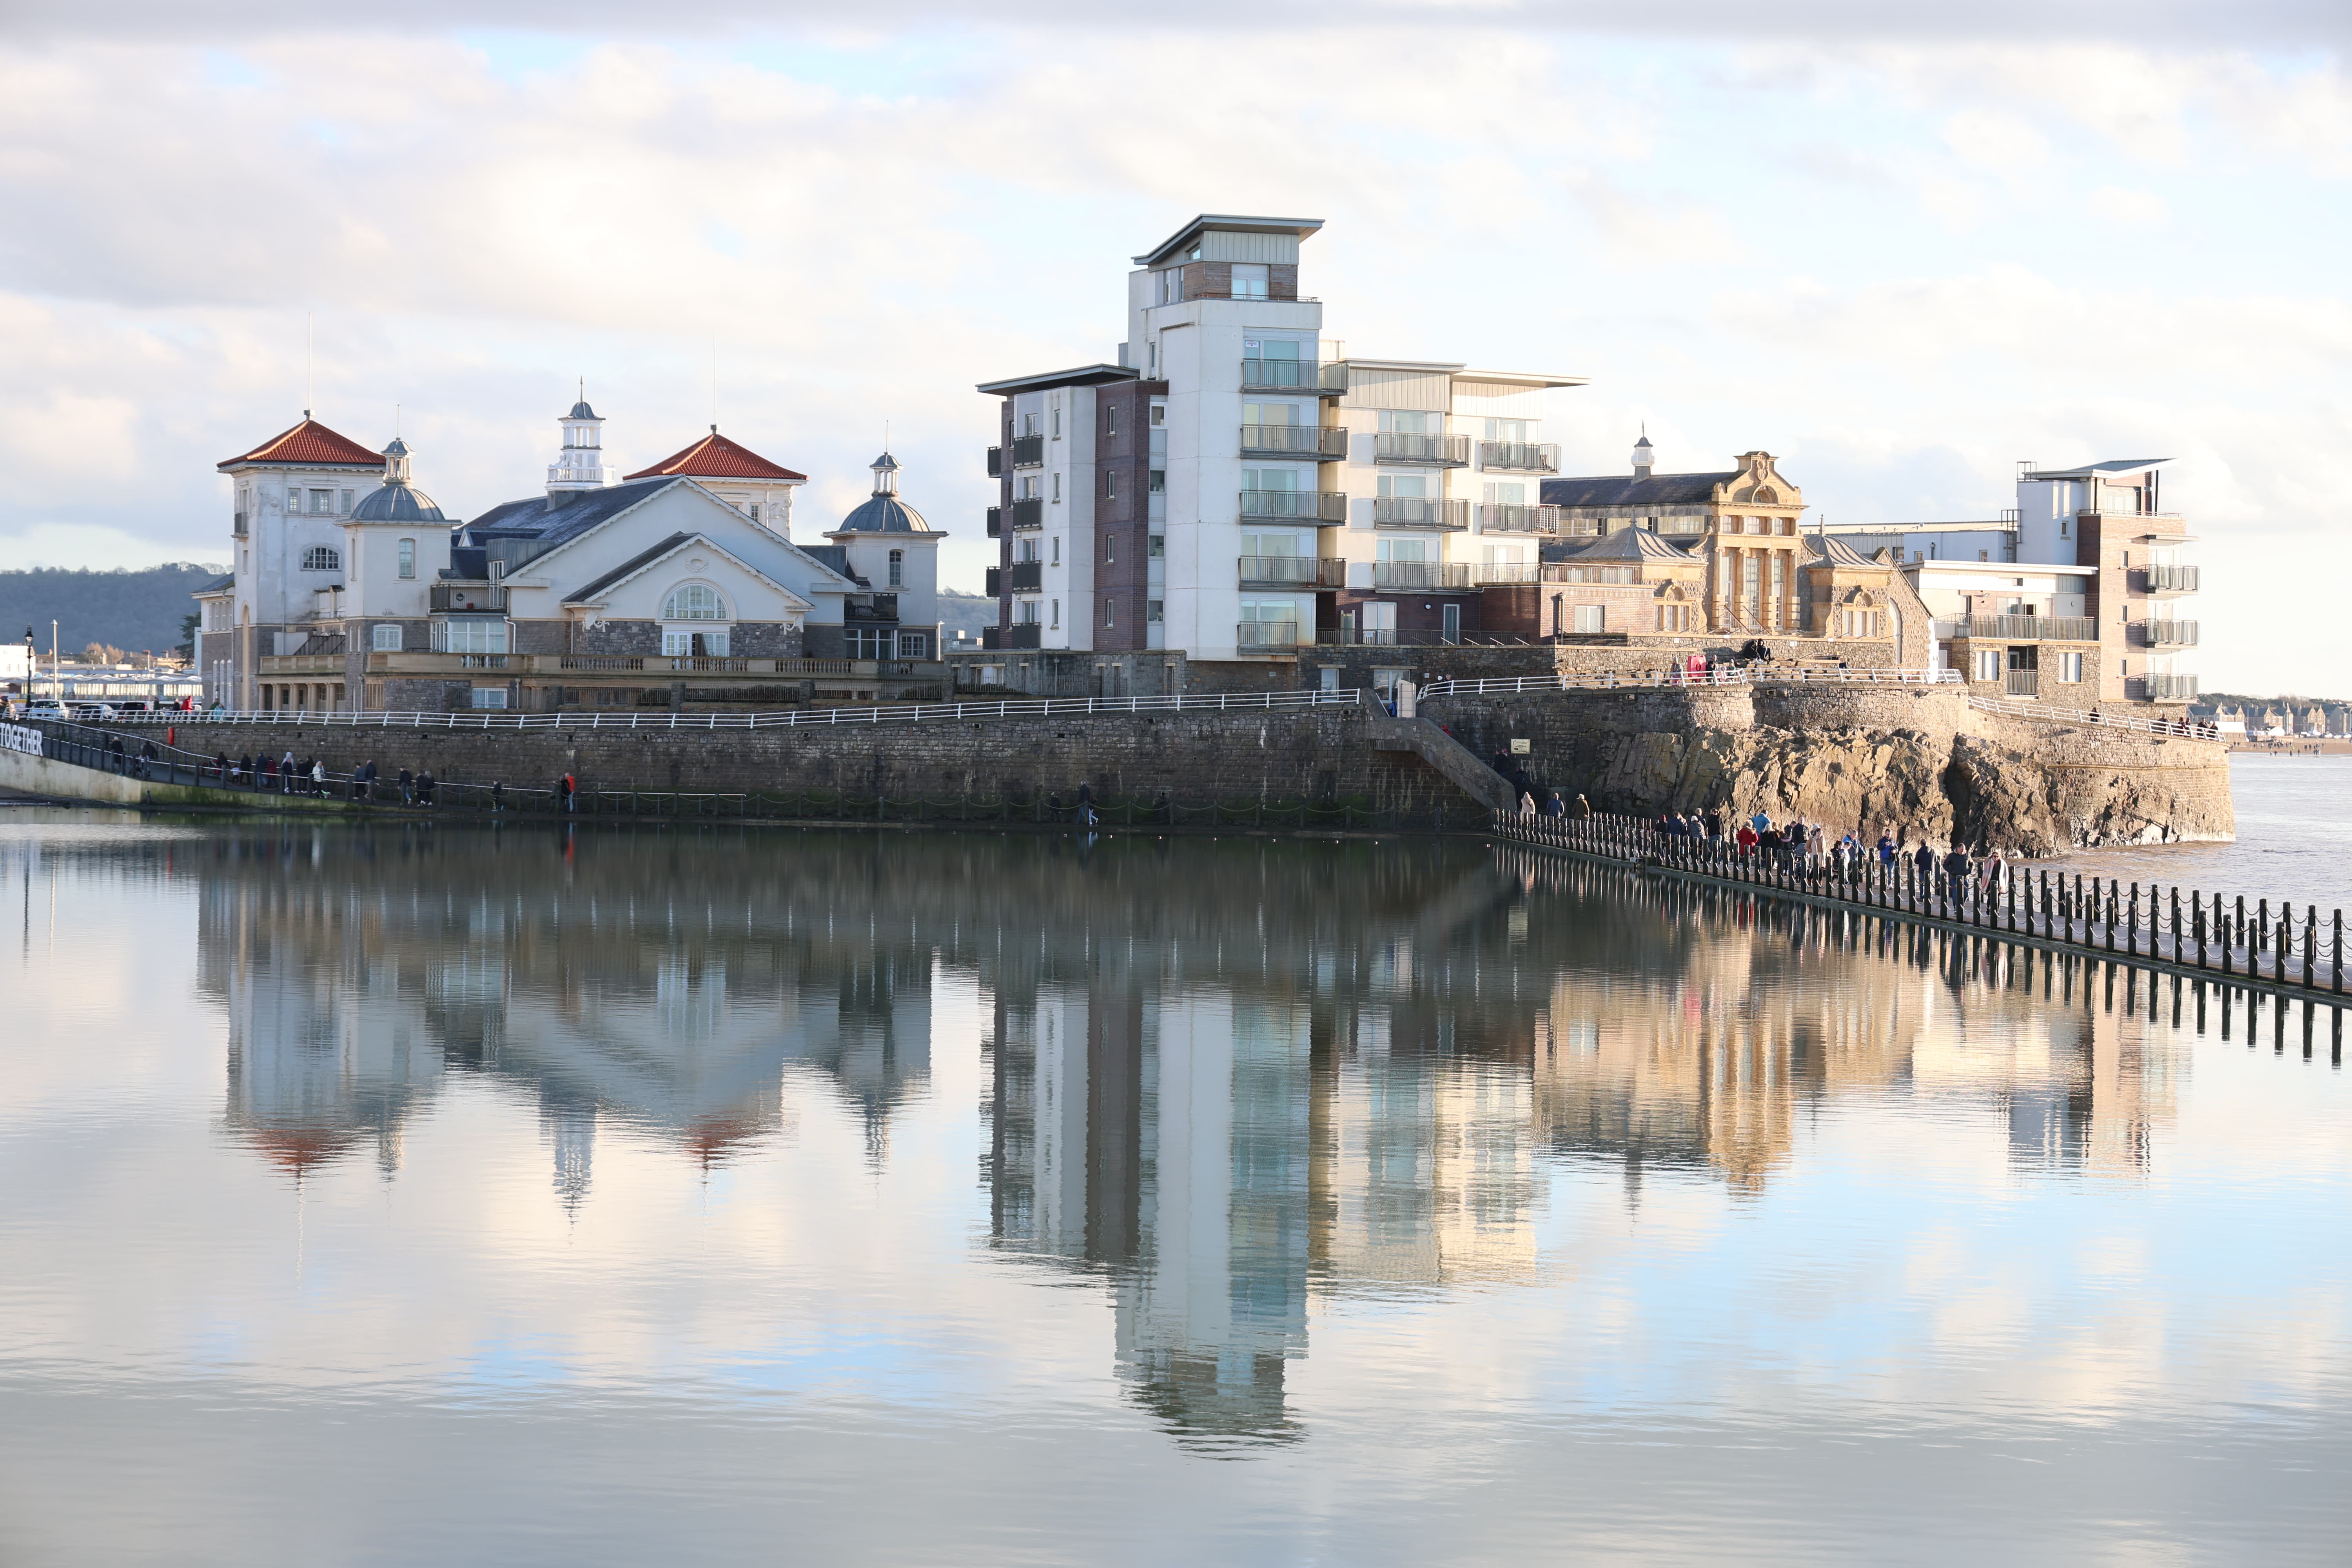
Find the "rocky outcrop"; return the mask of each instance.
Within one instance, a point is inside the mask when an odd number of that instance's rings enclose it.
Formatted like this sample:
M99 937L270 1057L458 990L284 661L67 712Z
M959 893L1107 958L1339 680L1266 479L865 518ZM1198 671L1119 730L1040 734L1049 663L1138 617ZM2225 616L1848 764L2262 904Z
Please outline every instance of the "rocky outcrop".
M1797 816L1837 830L1900 831L1907 839L1995 846L2011 855L2037 856L2111 845L2227 839L2234 836L2226 754L2218 743L1978 714L1954 693L1864 691L1848 700L1818 689L1795 700L1759 690L1743 714L1720 693L1705 693L1706 711L1677 707L1675 693L1567 693L1499 699L1447 699L1428 708L1476 753L1503 749L1513 737L1531 741L1530 773L1546 785L1585 795L1597 809L1643 814L1720 808L1728 816Z

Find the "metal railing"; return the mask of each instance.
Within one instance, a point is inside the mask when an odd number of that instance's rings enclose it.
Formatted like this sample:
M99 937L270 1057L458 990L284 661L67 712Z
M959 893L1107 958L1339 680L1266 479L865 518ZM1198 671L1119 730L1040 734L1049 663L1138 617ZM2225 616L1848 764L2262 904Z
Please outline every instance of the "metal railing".
M2011 669L2006 672L2004 689L2006 694L2014 697L2034 698L2039 696L2039 669Z
M2138 633L2138 639L2142 646L2157 647L2198 646L2200 623L2195 620L2150 620L2133 623Z
M1010 447L1010 463L1014 468L1043 466L1045 437L1039 434L1014 437Z
M1559 529L1559 507L1550 505L1507 503L1478 503L1476 516L1482 531L1553 533Z
M986 450L986 475L992 478L1001 478L1003 472L1003 447L999 446L991 446Z
M1932 636L1946 640L1978 638L2014 641L2063 641L2096 642L2097 627L2094 618L2006 615L1938 619L1932 621Z
M428 608L431 613L481 612L502 613L508 608L508 589L481 583L478 584L436 583L428 586Z
M1372 502L1374 526L1431 530L1461 531L1468 527L1470 502L1439 498L1397 497L1378 497Z
M2340 909L2323 918L2314 903L2298 915L2292 902L2246 899L2041 869L1951 849L1944 855L1870 845L1868 826L1858 825L1850 852L1813 854L1807 844L1740 843L1696 830L1681 816L1651 821L1622 816L1549 816L1529 811L1497 812L1490 819L1496 837L1537 847L1703 879L1749 885L1774 893L2023 941L2035 945L2246 984L2255 983L2288 994L2344 995L2344 917ZM2275 1031L2283 1045L2285 1018L2279 1011Z
M1315 457L1320 460L1339 461L1347 457L1349 433L1344 427L1299 425L1245 424L1240 426L1240 447L1244 454Z
M1015 622L1009 626L982 628L982 643L984 651L1013 651L1038 649L1042 647L1042 626L1039 622Z
M992 538L1002 537L1003 508L999 506L991 506L986 509L985 528L986 537Z
M1554 473L1558 472L1559 449L1557 444L1539 444L1481 441L1479 445L1479 467L1484 469Z
M1471 565L1465 563L1382 561L1374 563L1372 584L1376 590L1402 591L1468 592L1474 588Z
M1006 510L1004 527L1015 531L1034 530L1043 528L1043 498L1025 498L1013 500Z
M1259 489L1239 491L1239 509L1242 518L1310 521L1319 524L1341 524L1346 522L1348 498L1343 492Z
M1237 624L1236 647L1243 649L1291 651L1298 646L1298 624L1295 621L1249 621Z
M2154 735L2214 741L2220 738L2219 727L2210 721L2141 718L2095 708L2086 710L2008 698L1997 698L1971 693L1967 700L1973 709L2002 716L2126 731Z
M1638 568L1632 566L1608 566L1547 563L1542 566L1541 582L1573 584L1633 584L1641 581Z
M1241 388L1244 391L1286 391L1308 393L1320 396L1343 395L1349 388L1349 366L1344 363L1321 363L1307 360L1246 357L1241 362Z
M2138 569L2142 578L2143 592L2152 595L2189 594L2200 592L2201 567L2190 565L2151 565Z
M1539 563L1530 561L1523 563L1484 562L1471 563L1469 567L1473 582L1481 586L1496 585L1533 584L1543 581L1543 568Z
M1469 440L1468 437L1398 433L1381 433L1374 435L1374 461L1383 463L1451 467L1467 466L1469 459Z
M1236 558L1240 585L1300 585L1331 589L1346 587L1347 562L1343 559L1299 555L1246 555Z
M1433 680L1420 689L1421 697L1520 694L1538 692L1701 686L1748 686L1767 684L1890 685L1959 685L1958 672L1946 669L1846 669L1799 667L1790 669L1723 665L1694 670L1682 665L1639 672L1558 673L1534 676Z
M1535 647L1549 646L1549 639L1524 634L1475 631L1447 631L1442 628L1376 628L1342 626L1318 628L1315 637L1316 646L1334 647Z

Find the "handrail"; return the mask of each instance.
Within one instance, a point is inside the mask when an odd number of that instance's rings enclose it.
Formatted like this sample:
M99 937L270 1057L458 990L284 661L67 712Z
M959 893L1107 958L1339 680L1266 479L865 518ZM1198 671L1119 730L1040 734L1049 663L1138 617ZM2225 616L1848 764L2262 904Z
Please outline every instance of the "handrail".
M1753 670L1745 667L1726 665L1695 670L1676 667L1643 672L1557 673L1527 677L1438 679L1418 689L1420 697L1510 694L1540 691L1596 690L1654 688L1776 684L1961 685L1961 673L1948 669L1833 669Z
M1356 689L1179 694L1116 698L1040 698L795 710L764 713L588 712L537 714L491 710L436 712L310 712L288 710L142 714L118 722L188 726L209 724L339 728L402 728L469 730L736 730L849 723L875 724L1144 712L1244 710L1353 706L1360 700Z

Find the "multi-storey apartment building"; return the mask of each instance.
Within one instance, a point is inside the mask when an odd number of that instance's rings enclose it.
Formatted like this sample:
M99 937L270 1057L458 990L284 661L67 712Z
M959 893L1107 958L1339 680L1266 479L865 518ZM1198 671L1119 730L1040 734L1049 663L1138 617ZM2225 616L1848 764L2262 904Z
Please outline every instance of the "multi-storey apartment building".
M1115 361L982 384L980 391L1001 399L1000 441L989 459L1002 489L989 529L1002 542L990 589L1000 601L1000 625L983 642L995 648L1184 649L1198 659L1288 656L1313 643L1461 635L1482 626L1486 591L1538 580L1538 538L1553 521L1536 488L1558 465L1557 448L1538 439L1545 390L1583 384L1582 377L1473 370L1460 363L1342 358L1324 331L1322 303L1299 292L1299 253L1320 220L1202 215L1134 261L1126 338Z
M1859 551L1895 550L1919 595L1934 614L1939 658L1976 687L2053 700L2185 703L2198 697L2198 678L2191 667L2200 631L2192 607L2201 568L2183 558L2193 540L2180 514L2163 510L2159 459L2126 459L2051 470L2026 460L2017 465L2016 505L1997 521L1847 526L1828 531Z

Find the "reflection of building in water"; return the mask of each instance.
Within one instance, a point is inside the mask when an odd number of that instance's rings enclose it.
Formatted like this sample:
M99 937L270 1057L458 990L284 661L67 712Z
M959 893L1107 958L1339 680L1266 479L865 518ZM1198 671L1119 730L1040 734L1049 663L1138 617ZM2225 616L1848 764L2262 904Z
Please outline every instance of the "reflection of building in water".
M397 1164L401 1123L456 1071L481 1071L533 1088L559 1196L574 1205L589 1192L598 1131L616 1122L652 1131L707 1163L784 1124L787 1072L829 1086L856 1114L878 1157L891 1111L928 1078L931 951L903 921L877 926L864 897L814 879L785 889L719 854L686 880L628 852L559 860L542 841L454 833L408 839L323 831L284 842L268 834L230 840L205 880L199 925L203 988L224 1003L230 1020L229 1124L275 1157L303 1169L373 1138L388 1172Z

